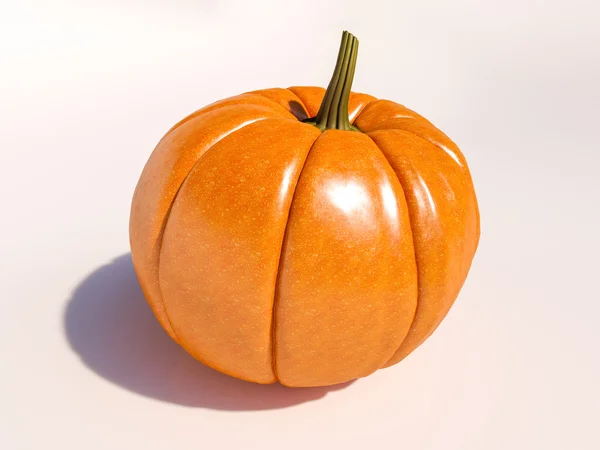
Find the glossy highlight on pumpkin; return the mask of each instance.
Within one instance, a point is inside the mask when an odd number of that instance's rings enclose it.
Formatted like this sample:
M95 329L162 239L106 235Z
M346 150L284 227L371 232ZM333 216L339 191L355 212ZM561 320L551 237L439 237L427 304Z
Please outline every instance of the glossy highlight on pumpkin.
M135 269L148 302L165 331L197 360L229 375L257 383L280 382L289 386L320 386L346 382L399 362L429 337L450 309L466 278L479 241L479 213L468 164L456 145L425 118L397 103L348 91L341 109L350 122L323 118L322 123L332 123L336 129L316 126L327 92L317 87L274 88L250 92L211 104L176 124L158 144L145 167L133 196L130 223L130 241ZM343 41L340 52L353 50L344 60L356 62L357 43L351 35ZM343 103L344 94L333 99Z

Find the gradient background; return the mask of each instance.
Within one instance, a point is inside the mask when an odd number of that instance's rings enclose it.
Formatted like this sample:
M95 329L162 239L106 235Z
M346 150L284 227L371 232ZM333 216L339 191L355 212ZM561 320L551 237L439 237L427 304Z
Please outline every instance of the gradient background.
M0 448L7 449L329 449L494 450L506 449L589 450L600 448L600 296L599 291L600 171L600 7L597 0L311 1L206 1L192 0L0 1L0 255L2 325L0 329ZM228 378L200 365L169 340L153 318L140 293L128 253L128 220L131 195L144 163L161 136L181 117L220 98L259 88L295 85L325 85L330 78L343 28L356 34L361 44L354 89L397 101L428 117L458 143L470 163L482 211L482 239L468 281L448 318L428 342L401 364L354 383L329 389L290 390L279 386L259 386Z

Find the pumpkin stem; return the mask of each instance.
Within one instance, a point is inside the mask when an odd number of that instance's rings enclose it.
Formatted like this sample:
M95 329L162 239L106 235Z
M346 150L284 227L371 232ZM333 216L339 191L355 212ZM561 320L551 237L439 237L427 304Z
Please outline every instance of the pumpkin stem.
M347 31L343 31L342 37L336 65L331 79L316 117L305 119L304 122L314 125L322 131L331 129L360 131L350 123L349 117L348 106L351 87L354 76L358 51L358 39Z

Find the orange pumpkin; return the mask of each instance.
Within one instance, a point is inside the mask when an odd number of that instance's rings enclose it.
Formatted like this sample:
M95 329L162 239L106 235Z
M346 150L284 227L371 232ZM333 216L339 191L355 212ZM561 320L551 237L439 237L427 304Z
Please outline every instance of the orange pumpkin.
M336 68L327 90L316 87L297 87L254 91L213 103L180 121L161 140L145 166L133 197L130 222L130 240L134 265L147 301L167 333L195 358L221 372L253 382L303 386L332 385L365 376L402 360L433 332L451 307L466 277L479 241L479 212L467 161L453 142L425 118L398 103L350 92L359 44L354 36L344 31Z

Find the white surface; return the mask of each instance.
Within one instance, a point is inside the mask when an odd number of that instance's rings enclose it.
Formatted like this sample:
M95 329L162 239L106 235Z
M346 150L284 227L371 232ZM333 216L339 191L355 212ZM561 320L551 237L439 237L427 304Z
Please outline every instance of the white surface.
M600 449L597 425L600 414L600 296L598 292L600 131L600 10L597 1L338 1L78 1L0 1L0 203L2 207L0 258L2 325L0 329L0 449L216 449L399 448L415 450ZM131 195L145 161L164 131L189 112L220 98L263 87L328 83L342 30L347 28L362 41L354 89L401 102L430 118L460 145L469 161L480 200L483 238L468 281L448 318L429 341L403 363L337 390L298 390L246 384L205 369L167 339L143 302L128 259L128 218Z

